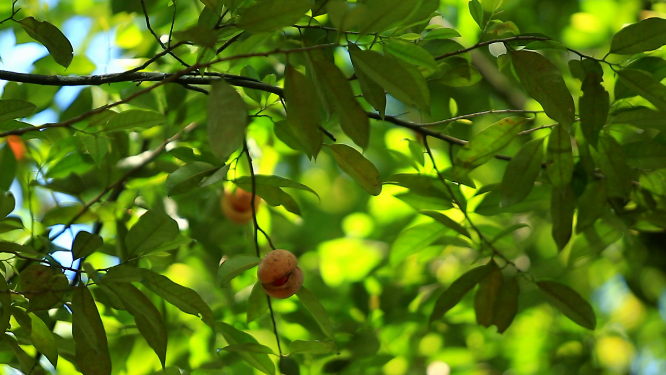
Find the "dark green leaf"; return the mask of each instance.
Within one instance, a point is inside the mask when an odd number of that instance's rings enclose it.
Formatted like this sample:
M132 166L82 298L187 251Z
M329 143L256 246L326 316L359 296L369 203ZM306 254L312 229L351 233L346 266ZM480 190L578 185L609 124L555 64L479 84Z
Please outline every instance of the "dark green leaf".
M126 130L150 128L150 127L164 123L167 120L165 116L159 113L150 111L140 110L128 110L119 113L111 118L105 126L105 131L111 131Z
M497 266L491 261L490 263L473 269L464 274L456 280L440 295L435 303L435 306L429 320L431 322L440 319L443 315L460 302L466 293L472 289L476 285Z
M433 56L429 52L413 43L397 39L393 39L388 43L384 44L383 48L394 56L398 57L411 64L416 65L435 70L438 68Z
M35 365L35 360L22 349L19 345L14 336L11 336L7 333L3 333L4 340L9 346L19 363L20 367L24 374L29 374L33 369Z
M319 102L315 88L312 82L304 75L289 64L286 69L285 75L284 92L288 114L287 119L293 135L297 138L300 145L305 151L309 158L316 157L320 151L323 140L323 135L319 128L322 121L319 106Z
M613 37L611 44L610 53L626 55L636 54L641 52L654 50L666 44L666 20L659 18L648 18L637 23L627 26L616 33Z
M323 333L334 342L335 338L334 337L333 325L330 321L327 313L323 306L312 292L302 286L297 293L297 295L303 304L310 312L317 322Z
M433 79L445 85L452 87L463 87L470 86L480 81L482 77L480 73L476 67L468 62L465 58L460 57L453 59L448 59L443 63L439 65L440 73L431 77Z
M530 141L523 145L519 151L513 156L504 173L501 185L501 202L502 206L509 206L520 202L528 196L534 185L534 183L539 175L543 158L543 142L545 138L538 138Z
M218 80L213 83L208 97L207 114L208 120L208 136L211 149L215 155L225 162L231 154L242 146L245 136L245 130L248 122L246 105L244 101L232 86L228 84L223 80Z
M257 186L259 185L286 188L292 188L307 191L313 194L319 198L319 195L314 190L307 186L302 184L279 176L271 175L255 175L254 179ZM244 176L233 181L239 187L246 189L246 191L251 191L252 181L252 176Z
M7 99L3 100L0 100L0 121L10 120L23 118L31 115L37 108L34 104L23 100L15 99Z
M656 56L644 56L631 62L624 67L627 69L636 69L645 71L651 74L656 80L660 81L664 78L666 78L666 60ZM634 97L639 94L637 93L626 86L622 80L616 80L614 90L615 100L632 97Z
M479 0L471 0L468 4L469 10L472 17L479 27L482 29L484 28L483 24L483 20L484 16L483 8Z
M4 218L8 215L14 210L15 206L15 198L11 192L6 192L0 191L0 218Z
M558 282L550 281L541 281L536 283L543 294L544 294L550 303L575 323L587 329L594 330L596 326L596 318L592 306L575 291L571 288Z
M447 210L453 207L452 203L449 199L445 200L437 197L425 196L410 192L395 194L394 196L409 205L416 210L427 210L431 209L438 210Z
M34 264L29 266L21 272L21 289L26 297L30 300L29 311L46 310L60 302L69 284L68 280L61 270L56 268L38 264Z
M103 324L93 297L87 287L81 286L74 289L71 307L72 313L72 332L76 346L76 360L78 370L85 375L111 375L112 367L109 351L106 334Z
M229 345L250 344L258 344L256 339L252 336L244 332L239 330L228 324L223 322L216 322L216 331L222 334ZM267 375L275 375L275 366L272 360L267 356L269 354L244 351L239 352L239 354L246 362Z
M316 340L312 341L295 340L290 343L289 348L289 354L301 353L318 354L325 354L334 352L336 348L335 344L331 342L319 341Z
M351 147L341 144L332 144L329 147L333 153L334 158L339 167L352 178L359 183L362 188L372 195L380 195L382 188L382 184L379 172L372 162L367 159L360 153Z
M311 8L311 2L308 0L262 0L252 5L243 11L236 26L241 29L248 31L257 32L269 31L275 29L294 24Z
M386 100L386 95L383 88L377 83L368 77L361 69L355 66L359 63L355 61L355 57L360 50L356 44L350 43L348 46L352 63L355 68L355 73L365 100L377 110L382 118L385 116ZM351 53L352 49L355 53Z
M231 280L245 271L256 266L260 263L261 259L255 256L241 254L237 254L226 259L220 266L218 270L217 280L219 285L222 287L226 286Z
M517 313L518 307L518 300L520 289L516 276L507 281L503 284L496 302L496 308L493 323L497 328L499 333L503 333L509 327Z
M409 174L404 173L400 174L396 174L389 177L383 182L386 184L392 184L401 186L410 189L410 191L421 196L437 198L442 198L450 202L452 199L450 195L437 177L423 174Z
M420 212L420 213L430 217L434 219L438 222L452 229L466 237L471 238L471 237L467 229L457 222L451 219L447 216L441 213L434 211L425 210Z
M445 234L448 230L438 222L420 224L409 228L402 232L392 244L389 257L391 265L396 266L402 262L408 257L421 251Z
M415 0L368 0L365 4L366 11L365 16L359 24L359 31L363 34L373 32L378 32L386 30L393 26L399 22L405 20L410 13L415 9L419 2Z
M546 170L550 180L555 187L563 188L571 183L574 167L571 140L569 132L561 125L556 125L551 131L547 147L547 165Z
M578 204L578 212L576 228L576 232L580 233L589 227L593 225L602 214L607 202L606 184L605 180L595 180L589 183L580 198Z
M528 227L529 228L530 226L524 223L517 223L519 224L514 224L504 229L495 235L490 241L490 243L494 243L504 237L520 229Z
M551 204L551 213L553 222L552 235L560 251L564 248L571 238L574 212L576 199L571 186L566 186L562 188L555 187L552 191Z
M67 68L73 60L73 48L71 44L64 34L55 26L48 22L44 21L38 21L33 17L26 17L19 22L28 35L45 46L56 62L60 65Z
M627 164L633 167L644 169L657 169L666 168L666 145L653 140L642 142L631 142L622 145L627 157Z
M622 80L625 85L651 103L661 111L666 112L666 87L648 73L640 70L630 69L625 69L617 71L620 80Z
M8 191L16 175L17 166L17 162L11 148L7 143L0 149L0 165L2 165L2 173L0 173L0 190Z
M220 349L223 350L233 352L241 352L263 354L269 354L276 355L273 350L266 346L261 344L248 342L249 343L233 344Z
M526 51L511 51L510 54L515 71L528 94L538 101L542 106L547 115L561 124L568 128L573 123L575 106L571 94L567 88L558 68L547 59L538 53Z
M28 334L32 344L40 353L44 354L54 367L57 367L58 351L53 333L41 319L33 313L27 313L23 310L13 306L12 311L14 316L21 326Z
M247 323L255 320L268 310L268 305L267 296L263 289L260 281L257 281L254 285L252 291L248 300Z
M98 249L103 245L103 239L99 235L93 234L85 231L81 231L77 233L72 246L73 259L78 259L83 258L88 256Z
M221 167L218 167L208 163L195 161L184 165L175 171L169 174L166 180L165 186L168 196L178 195L189 191L198 186L203 179L217 171Z
M9 292L8 293L9 287L6 280L3 275L0 279L0 304L2 308L2 315L0 315L0 332L4 332L10 327L11 309L11 296Z
M607 181L607 191L609 196L614 197L624 197L628 195L632 188L631 178L634 174L628 165L626 155L621 145L610 135L604 132L600 134L599 151L600 168Z
M656 111L645 107L640 107L618 113L612 116L609 123L618 124L629 124L644 129L649 129L666 130L666 116L664 116L663 112Z
M592 146L596 148L598 140L599 133L606 123L610 106L609 94L605 90L601 83L602 79L596 74L591 73L587 75L582 85L583 96L579 99L580 125L585 137Z
M179 232L178 225L169 215L156 211L153 210L145 212L134 225L130 228L125 239L125 242L129 256L141 255L154 249L163 243L174 239Z
M477 324L486 327L490 327L493 323L495 315L496 305L503 283L503 277L501 269L493 262L489 262L491 270L479 283L479 286L475 295L474 306Z
M428 32L423 38L423 40L443 39L447 39L451 38L460 37L460 35L457 30L450 28L436 28L438 29L433 29Z

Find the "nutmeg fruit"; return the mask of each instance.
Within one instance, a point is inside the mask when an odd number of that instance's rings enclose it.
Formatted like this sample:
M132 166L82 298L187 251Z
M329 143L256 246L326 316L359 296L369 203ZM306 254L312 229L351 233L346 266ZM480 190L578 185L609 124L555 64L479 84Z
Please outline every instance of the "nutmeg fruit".
M232 221L241 224L246 223L252 219L252 211L251 207L252 197L252 193L245 191L237 187L234 193L225 190L224 195L221 200L221 207L224 215ZM261 200L257 195L255 201L255 212L259 209L259 205Z
M298 292L303 282L303 274L301 270L297 265L297 259L294 254L286 250L278 249L266 254L259 264L257 274L264 290L268 295L274 298L283 299L287 298Z

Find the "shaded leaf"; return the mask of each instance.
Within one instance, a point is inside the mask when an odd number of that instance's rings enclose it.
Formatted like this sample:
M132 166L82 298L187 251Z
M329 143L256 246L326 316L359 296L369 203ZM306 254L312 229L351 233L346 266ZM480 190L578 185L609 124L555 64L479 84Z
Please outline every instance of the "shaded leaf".
M610 106L609 94L605 90L601 83L602 79L599 75L590 72L583 82L582 87L583 95L579 98L580 125L585 137L592 146L596 148L598 140L599 133L605 124Z
M520 229L525 228L529 228L531 227L527 224L523 223L517 223L519 224L514 224L504 229L495 235L490 241L490 243L494 243L504 237Z
M126 130L150 128L150 127L161 124L167 121L165 116L157 112L142 110L128 110L119 113L111 118L105 126L105 131L111 131Z
M244 352L248 353L269 354L276 355L273 350L266 346L258 343L254 343L248 342L249 343L232 344L220 349L223 350L233 352Z
M561 188L553 187L551 201L551 213L553 222L552 235L560 251L565 247L571 237L572 232L573 218L576 200L573 190L570 186L568 186Z
M290 65L286 69L285 75L284 92L288 114L287 119L293 135L297 138L299 143L309 158L316 157L320 151L323 140L323 135L319 128L322 121L321 114L318 103L319 102L315 87L311 81L304 75Z
M81 231L77 233L72 246L73 259L78 259L86 257L93 253L103 245L103 239L99 235L93 234L85 231Z
M419 2L415 0L369 0L365 3L366 7L365 15L359 24L359 31L363 34L373 32L383 31L388 29L403 20L415 9Z
M216 322L215 325L217 332L221 333L229 345L250 344L258 344L256 339L252 336L244 332L239 330L228 324L223 322ZM275 366L272 360L267 356L269 354L244 351L240 351L239 354L246 362L267 375L275 375Z
M242 13L236 26L241 29L254 32L270 31L271 30L294 24L311 8L311 2L307 0L263 0L256 3L245 9Z
M10 336L8 333L4 333L3 336L4 340L8 345L14 354L19 363L20 367L24 374L29 374L35 365L35 360L22 349L19 345L14 336Z
M211 149L215 155L225 162L231 154L242 146L248 121L246 104L233 87L228 84L223 80L217 80L211 85L211 89L208 97L207 112L208 124L208 136Z
M4 218L8 215L14 210L16 201L12 193L10 192L4 192L0 191L0 218Z
M626 155L621 145L610 135L605 132L601 134L599 141L599 154L600 168L607 181L606 187L609 196L614 197L624 197L628 195L632 188L631 179L632 171L628 165Z
M645 71L651 74L656 80L660 81L664 78L666 78L666 60L656 56L644 56L632 61L623 68L629 69L636 69ZM616 80L614 90L615 100L632 97L634 97L638 94L626 86L622 80Z
M550 180L555 187L563 188L571 183L574 167L571 140L569 133L562 125L558 125L552 128L547 147L547 162L546 170Z
M3 275L0 279L0 304L2 308L2 313L0 316L0 332L4 332L10 327L11 309L11 296L8 291L9 287L6 280Z
M493 323L497 328L499 333L503 333L509 327L517 313L518 307L518 300L520 289L516 276L503 284L497 299L494 320L493 318Z
M392 244L389 257L391 265L395 266L411 255L419 252L424 249L446 233L448 230L438 222L431 223L419 224L409 228L402 232Z
M575 323L587 329L594 330L596 326L596 318L592 306L575 291L571 288L558 282L550 281L541 281L536 284L546 297L550 303Z
M58 64L66 68L69 66L73 58L73 47L67 38L57 27L46 21L39 21L32 17L27 17L19 21L19 22L28 35L42 44L46 47L51 55Z
M509 206L520 202L526 198L534 186L534 183L539 175L543 158L543 143L545 138L538 138L525 143L507 165L501 184L501 202L502 206Z
M16 99L5 99L0 101L0 121L10 120L23 118L31 115L38 108L32 103L27 101Z
M627 160L627 164L633 167L644 169L657 169L666 168L666 145L654 140L642 142L632 142L623 144L622 147L626 154Z
M85 375L111 375L112 365L106 335L103 324L96 305L92 295L87 287L81 286L74 289L72 303L70 306L72 311L72 332L76 346L76 361L78 370Z
M606 206L607 199L606 188L606 181L602 179L600 180L595 180L587 184L584 192L580 197L578 204L578 214L576 228L576 232L580 233L587 228L593 225L597 219L601 216Z
M6 143L5 146L0 149L0 165L2 165L2 173L0 173L0 190L8 191L16 175L17 165L17 161L14 154L9 146Z
M576 237L571 247L568 262L569 264L573 264L576 260L586 256L599 254L622 237L622 232L602 220L597 220L593 225L583 230L581 234Z
M437 198L442 198L450 202L452 199L450 195L437 177L423 174L412 174L402 173L393 175L387 178L384 183L398 185L410 189L410 191L421 196Z
M661 111L666 112L666 87L648 73L640 70L632 69L623 69L616 72L618 73L619 79L628 87L651 103Z
M54 367L57 367L58 354L58 350L54 336L50 329L47 326L38 316L33 313L27 313L23 310L16 307L12 307L12 313L21 326L28 334L32 344L38 352L44 354Z
M639 107L637 108L617 113L612 116L609 123L616 124L629 124L644 129L649 129L666 130L666 116L664 116L663 112L656 111L645 107Z
M355 73L365 100L377 110L383 119L385 115L386 101L386 95L383 88L377 83L371 79L364 73L362 69L356 68L357 63L355 59L356 54L361 51L356 44L349 43L348 48L350 52L351 61L355 68ZM352 49L355 53L351 53Z
M360 184L362 188L372 195L379 195L382 189L382 185L378 170L372 162L367 159L360 153L351 147L341 144L333 144L328 146L333 153L334 158L339 167L347 174Z
M195 161L184 165L168 175L166 181L165 186L168 196L178 195L189 191L198 186L203 179L221 168L204 162Z
M60 302L69 285L67 278L60 269L39 264L33 264L24 269L21 273L21 289L26 297L30 300L29 311L44 310L48 309Z
M257 281L254 285L249 298L248 299L247 324L255 320L268 310L268 305L267 296L263 289L260 281Z
M313 194L319 198L319 195L311 188L303 184L275 175L254 175L255 184L260 185L284 188L292 188L307 191ZM252 176L244 176L233 181L238 186L245 189L247 191L251 191L252 181Z
M329 319L328 315L325 309L313 293L303 286L296 293L302 303L310 312L315 319L324 334L333 341L335 340L334 335L333 326Z
M315 340L311 341L295 340L290 343L289 348L289 354L301 353L320 354L325 354L334 352L336 348L335 344L331 342L319 341Z
M543 56L535 52L524 51L509 51L515 71L528 94L538 101L542 106L547 115L561 124L568 128L574 122L574 112L575 108L572 96L566 86L559 69Z
M467 229L457 222L451 219L447 216L441 213L434 211L425 210L420 212L420 213L430 217L434 219L438 222L452 229L466 237L471 238L471 237Z
M466 293L472 289L476 285L487 275L491 272L495 266L492 261L488 264L474 268L464 274L452 283L437 299L432 313L429 320L431 323L436 320L440 319L443 315L460 302Z
M659 18L649 18L623 28L614 35L611 41L610 53L629 55L656 49L666 44L666 20Z
M503 277L501 269L492 261L489 263L491 269L487 275L479 281L479 286L475 295L474 306L477 323L482 326L487 327L493 324L495 313L496 305L503 283Z
M175 238L179 233L178 224L169 215L153 210L144 213L134 225L130 228L125 239L125 243L128 251L128 256L140 255L153 250L160 245Z
M219 286L224 287L231 280L245 271L256 266L260 263L261 259L255 256L241 254L237 254L226 259L220 266L218 270L217 280Z

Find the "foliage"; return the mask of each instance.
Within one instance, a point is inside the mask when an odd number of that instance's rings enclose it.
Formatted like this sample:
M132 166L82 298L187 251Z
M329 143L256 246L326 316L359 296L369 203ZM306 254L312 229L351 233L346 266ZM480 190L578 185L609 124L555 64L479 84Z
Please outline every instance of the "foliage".
M0 5L1 39L37 50L25 72L0 70L5 85L0 102L0 320L0 363L24 373L142 374L283 373L489 374L666 373L663 312L666 284L663 244L666 225L666 107L665 5L638 1L472 0L204 0L16 1ZM277 247L296 253L306 281L294 297L282 300L268 298L254 275L262 255ZM228 201L234 188L250 192L248 203ZM249 222L223 215L224 210L250 210ZM3 63L22 57L3 42Z

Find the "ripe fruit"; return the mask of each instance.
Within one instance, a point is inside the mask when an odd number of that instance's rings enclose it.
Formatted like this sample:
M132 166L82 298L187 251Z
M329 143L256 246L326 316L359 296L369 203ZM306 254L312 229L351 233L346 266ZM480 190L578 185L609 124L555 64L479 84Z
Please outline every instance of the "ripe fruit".
M302 285L303 281L303 274L301 270L297 265L297 258L290 251L278 249L267 253L259 264L257 274L264 290L268 295L274 298L283 299L290 297L298 291Z
M237 187L233 194L230 192L225 190L224 196L222 197L221 204L222 210L225 216L236 223L243 224L251 220L252 218L252 210L251 208L252 194ZM261 199L257 196L255 199L255 212L258 210L260 201Z
M21 161L23 158L26 151L26 148L21 138L15 135L10 135L5 139L8 145L12 150L17 161Z

